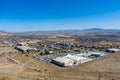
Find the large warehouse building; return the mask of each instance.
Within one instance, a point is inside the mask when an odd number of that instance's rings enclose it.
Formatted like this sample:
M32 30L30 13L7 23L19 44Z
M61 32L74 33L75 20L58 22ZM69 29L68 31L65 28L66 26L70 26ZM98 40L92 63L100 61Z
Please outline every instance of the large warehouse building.
M76 65L80 63L82 59L83 60L88 59L85 57L80 56L82 55L76 55L78 54L74 55L69 54L66 56L65 57L74 61L74 65L75 63Z
M58 65L61 66L72 66L74 63L74 61L65 57L58 57L52 60L53 63Z
M53 63L58 65L61 66L65 66L63 67L67 66L71 66L83 63L93 60L94 59L92 59L85 57L84 57L79 54L77 54L73 55L69 54L67 55L62 57L58 57L52 60Z

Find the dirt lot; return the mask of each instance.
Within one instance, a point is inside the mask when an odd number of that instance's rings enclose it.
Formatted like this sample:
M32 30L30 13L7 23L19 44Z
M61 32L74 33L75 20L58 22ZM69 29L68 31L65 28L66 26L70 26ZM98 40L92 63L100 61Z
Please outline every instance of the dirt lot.
M0 53L11 53L18 52L18 51L11 47L0 47Z
M55 65L38 60L34 58L31 57L33 56L27 56L23 54L14 55L14 58L24 63L24 66L17 64L13 62L10 62L9 60L4 63L2 61L0 64L0 80L33 80L120 80L120 53L116 53L112 54L105 56L93 61L78 65L77 66L69 67L63 68L65 67L59 67Z
M12 53L19 52L17 50L12 47L11 47L6 44L4 44L0 42L0 53Z

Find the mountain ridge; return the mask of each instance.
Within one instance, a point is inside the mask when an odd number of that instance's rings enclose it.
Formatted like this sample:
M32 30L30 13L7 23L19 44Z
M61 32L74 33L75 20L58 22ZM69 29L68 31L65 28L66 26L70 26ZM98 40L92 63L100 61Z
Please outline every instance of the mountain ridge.
M31 35L35 34L33 35L46 34L72 34L85 33L99 32L120 32L120 29L109 29L95 28L88 28L90 29L76 30L78 29L72 30L56 30L44 31L40 30L42 31L32 31L18 32L10 32L2 30L0 30L1 33L16 34L19 35Z
M77 30L78 29L72 30L57 30L43 31L32 31L20 32L14 33L17 34L27 34L25 35L30 34L28 35L35 34L71 34L84 33L97 32L120 32L120 29L108 29L94 28L88 28L90 29Z

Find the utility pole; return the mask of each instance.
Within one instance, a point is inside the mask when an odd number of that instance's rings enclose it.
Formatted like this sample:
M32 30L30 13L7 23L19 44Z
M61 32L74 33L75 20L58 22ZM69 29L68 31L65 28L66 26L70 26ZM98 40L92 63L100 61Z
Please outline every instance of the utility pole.
M100 76L101 78L100 73L99 71L98 80L100 80Z

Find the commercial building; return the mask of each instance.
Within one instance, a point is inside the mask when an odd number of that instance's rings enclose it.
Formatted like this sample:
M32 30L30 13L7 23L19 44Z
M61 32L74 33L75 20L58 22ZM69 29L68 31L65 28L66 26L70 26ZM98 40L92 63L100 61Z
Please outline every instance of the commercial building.
M58 65L61 66L65 67L66 66L72 66L74 63L74 61L65 57L58 57L52 60L53 63Z
M26 42L18 42L17 45L19 46L23 46L27 45Z
M112 48L105 50L105 52L112 53L120 51L120 49Z
M36 50L33 48L31 48L27 46L16 46L15 49L19 50L21 52L29 53L30 50Z
M71 66L81 64L92 60L94 60L86 57L81 56L81 54L75 54L73 55L69 54L67 55L62 57L58 57L52 60L53 63L58 65L61 66Z
M80 64L82 60L88 59L87 58L82 56L78 54L73 55L69 54L66 56L65 57L72 60L73 60L75 65Z
M56 45L67 46L71 45L70 44L69 42L58 42L54 44Z
M105 56L105 53L99 52L92 52L91 56L93 56L97 58L98 57Z

